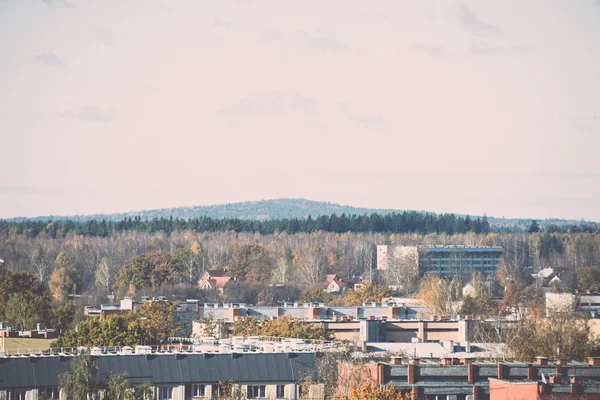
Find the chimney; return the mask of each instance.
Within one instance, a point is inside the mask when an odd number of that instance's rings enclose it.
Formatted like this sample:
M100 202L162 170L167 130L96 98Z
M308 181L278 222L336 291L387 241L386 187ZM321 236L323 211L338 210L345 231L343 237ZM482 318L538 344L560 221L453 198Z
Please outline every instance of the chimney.
M555 384L560 384L561 382L561 376L559 375L550 375L549 380L550 383Z
M534 368L530 363L527 368L527 379L530 380L534 380Z
M600 357L588 357L588 364L591 366L600 366Z
M536 359L536 363L539 365L548 365L548 358L539 356L537 356Z
M419 366L420 364L420 360L418 358L414 358L409 360L409 365L414 365Z
M475 369L474 371L475 366L470 362L467 364L468 372L468 383L470 384L474 384L475 382Z
M568 359L562 358L558 359L556 361L557 366L558 365L568 365Z
M452 359L453 358L445 357L440 361L442 361L442 365L451 365L453 364Z
M408 367L408 384L415 384L416 378L415 380L416 366L415 364L409 364Z
M581 377L572 375L572 376L569 377L571 385L572 384L582 383L581 382Z
M498 374L497 379L501 380L504 379L504 365L500 363L498 365L497 376Z
M402 363L402 358L400 357L391 357L390 361L390 365L401 365Z

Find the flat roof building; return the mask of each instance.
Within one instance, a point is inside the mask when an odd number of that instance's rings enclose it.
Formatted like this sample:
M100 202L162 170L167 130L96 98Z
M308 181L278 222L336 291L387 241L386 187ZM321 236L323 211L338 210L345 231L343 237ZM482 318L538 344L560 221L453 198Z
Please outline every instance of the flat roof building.
M451 245L437 246L403 246L377 245L377 270L387 270L396 263L401 262L406 265L414 262L414 268L421 277L428 273L433 273L443 277L470 277L475 271L487 275L494 275L500 262L503 251L502 247L466 246Z

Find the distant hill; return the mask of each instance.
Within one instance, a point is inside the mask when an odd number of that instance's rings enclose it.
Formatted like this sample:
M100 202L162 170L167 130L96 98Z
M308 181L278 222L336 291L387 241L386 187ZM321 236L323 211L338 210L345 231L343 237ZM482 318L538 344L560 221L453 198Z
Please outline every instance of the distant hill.
M181 218L185 219L201 217L209 217L218 219L225 218L233 218L255 220L284 219L313 217L336 214L340 215L344 213L348 215L354 214L359 215L377 213L383 215L395 212L400 213L406 211L395 209L374 209L349 206L328 202L322 202L303 199L293 199L284 198L278 199L232 203L204 206L183 207L149 210L123 213L64 216L48 216L29 218L31 220L60 220L69 219L77 221L84 221L92 219L112 221L121 220L125 218L138 216L144 219L149 219L165 217ZM528 228L532 219L512 219L487 217L494 230L522 230ZM540 225L544 228L554 224L560 227L581 226L591 226L596 228L600 227L598 223L587 221L556 219L539 220ZM27 218L13 218L12 221L27 220ZM421 213L431 213L426 211L417 211Z

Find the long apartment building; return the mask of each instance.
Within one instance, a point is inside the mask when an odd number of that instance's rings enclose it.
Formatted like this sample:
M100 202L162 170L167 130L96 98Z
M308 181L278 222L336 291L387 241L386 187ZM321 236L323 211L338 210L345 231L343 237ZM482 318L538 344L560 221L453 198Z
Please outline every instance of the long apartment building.
M390 303L383 306L377 303L365 303L361 306L345 307L326 306L322 303L291 303L281 307L255 307L240 303L224 304L211 303L198 306L198 320L193 323L192 336L200 337L204 335L204 317L210 317L214 320L224 323L226 332L231 333L233 324L236 320L251 317L274 319L286 317L308 321L319 325L324 329L332 332L337 340L348 340L366 342L415 342L468 341L471 336L473 324L478 322L467 318L459 320L434 316L431 320L418 319L418 313L425 309L421 306L406 306Z
M403 246L377 245L377 270L387 270L394 262L402 262L406 265L412 263L421 276L428 273L433 273L443 277L470 277L475 271L487 275L494 275L501 259L503 251L502 247L464 246Z
M219 382L234 382L249 399L267 398L292 400L299 398L301 390L308 390L312 398L322 398L320 385L316 383L307 387L301 385L300 381L308 377L314 382L318 382L317 370L317 353L312 352L300 353L289 352L285 353L188 353L184 352L170 353L127 354L122 352L115 354L100 354L94 357L98 360L98 370L96 382L100 384L110 375L125 374L127 380L134 384L151 383L154 394L153 398L160 400L183 400L195 398L218 398L222 388ZM0 398L10 400L67 399L66 393L59 391L59 374L70 371L73 357L66 355L10 356L0 357Z
M537 358L535 363L521 362L474 361L467 358L462 359L446 357L439 360L428 360L392 358L389 363L379 363L370 365L371 373L362 376L370 376L373 383L383 386L392 384L406 393L411 393L414 400L433 399L481 400L520 399L600 399L600 358L589 358L587 363L569 361L565 359L551 360L541 357Z

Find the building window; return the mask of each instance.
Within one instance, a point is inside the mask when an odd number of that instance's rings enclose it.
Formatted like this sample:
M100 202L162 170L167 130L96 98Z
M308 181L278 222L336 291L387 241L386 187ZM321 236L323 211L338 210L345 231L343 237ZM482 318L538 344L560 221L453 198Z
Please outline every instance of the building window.
M211 387L211 398L216 398L220 397L221 393L221 388L219 384L212 384Z
M25 396L26 392L24 391L12 391L10 392L9 393L8 400L25 400Z
M171 387L158 387L157 390L157 400L172 400L172 392L173 388Z
M277 385L276 388L276 398L285 398L285 385Z
M59 398L59 392L58 388L55 388L47 387L45 388L40 388L38 391L38 400L58 400Z
M265 385L248 385L247 388L247 397L250 399L265 398Z
M185 396L188 397L205 397L205 385L203 384L186 384L185 387Z

